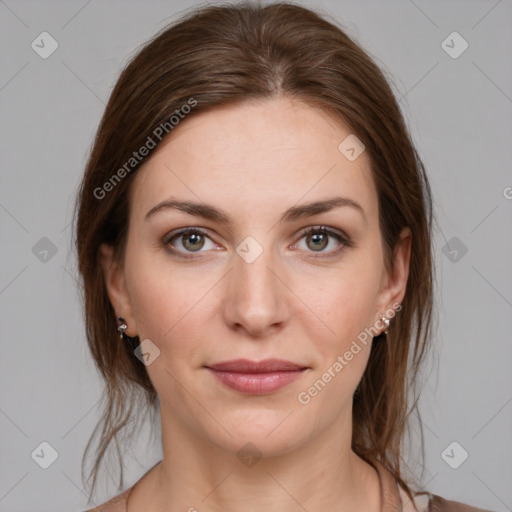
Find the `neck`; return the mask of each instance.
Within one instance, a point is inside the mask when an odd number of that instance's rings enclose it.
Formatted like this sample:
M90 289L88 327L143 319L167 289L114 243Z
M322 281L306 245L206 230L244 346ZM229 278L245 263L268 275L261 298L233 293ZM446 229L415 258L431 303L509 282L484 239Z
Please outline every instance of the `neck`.
M171 512L177 510L222 512L243 511L296 512L298 507L308 510L329 510L359 512L379 511L381 506L379 478L375 469L355 454L350 447L351 424L345 425L345 431L339 423L332 424L333 433L326 431L312 440L292 449L288 447L280 453L268 456L258 454L255 448L248 447L238 452L216 446L182 426L175 424L170 417L162 416L162 437L164 452L163 460L151 470L144 488L136 489L129 498L129 512L148 510L156 512ZM347 442L340 444L340 438L345 438Z

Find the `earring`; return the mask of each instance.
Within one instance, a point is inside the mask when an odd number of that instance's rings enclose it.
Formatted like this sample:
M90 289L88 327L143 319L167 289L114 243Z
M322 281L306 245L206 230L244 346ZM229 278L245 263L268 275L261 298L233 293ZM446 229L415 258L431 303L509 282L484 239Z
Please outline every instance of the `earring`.
M120 333L120 339L126 339L124 338L128 336L125 333L126 330L128 326L127 325L122 317L118 317L117 319L119 324L117 328L117 329Z
M388 328L390 324L390 322L388 318L384 316L382 317L381 318L381 322L384 324L385 328L381 333L382 334L388 334Z

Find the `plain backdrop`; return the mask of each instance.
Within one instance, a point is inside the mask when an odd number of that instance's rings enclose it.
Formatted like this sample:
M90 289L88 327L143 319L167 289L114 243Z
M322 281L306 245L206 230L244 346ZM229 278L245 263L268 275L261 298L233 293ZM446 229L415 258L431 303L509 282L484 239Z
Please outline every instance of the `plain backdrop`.
M24 1L0 0L0 181L0 216L2 256L0 262L1 353L0 364L0 511L80 511L88 507L79 472L83 450L102 411L98 407L102 386L86 344L77 284L76 262L70 239L73 201L100 117L119 72L142 43L197 2L189 1ZM310 1L301 3L331 15L366 49L389 76L431 181L440 229L435 233L439 323L435 339L437 355L424 388L421 406L427 456L422 481L428 490L444 497L497 511L512 510L512 270L512 30L512 1L453 1ZM142 434L126 451L126 488L161 458L161 449ZM114 475L104 479L101 502L119 493ZM45 470L37 456L42 451L56 460ZM409 463L421 474L420 460L415 453ZM455 470L451 465L467 456Z

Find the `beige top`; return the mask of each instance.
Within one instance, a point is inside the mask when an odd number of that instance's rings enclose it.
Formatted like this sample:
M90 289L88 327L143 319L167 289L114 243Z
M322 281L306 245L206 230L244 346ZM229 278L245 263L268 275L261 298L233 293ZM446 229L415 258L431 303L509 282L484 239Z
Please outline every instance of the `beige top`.
M441 497L427 492L417 493L412 501L408 496L406 492L398 483L390 471L381 463L373 460L372 465L377 471L380 480L381 496L381 512L492 512L492 511L476 508L463 503L447 500ZM134 485L99 507L84 512L127 512L126 503Z

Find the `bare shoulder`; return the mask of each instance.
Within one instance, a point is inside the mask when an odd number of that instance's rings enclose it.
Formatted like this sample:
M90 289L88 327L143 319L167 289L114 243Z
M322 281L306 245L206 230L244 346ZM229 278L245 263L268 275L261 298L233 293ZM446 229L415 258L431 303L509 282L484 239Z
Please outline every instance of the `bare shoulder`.
M483 509L479 508L460 502L448 500L437 495L431 495L430 506L428 509L428 512L494 512L487 509Z
M120 494L113 498L103 504L91 509L86 510L85 512L126 512L126 504L129 494L132 490L133 486L124 491Z

